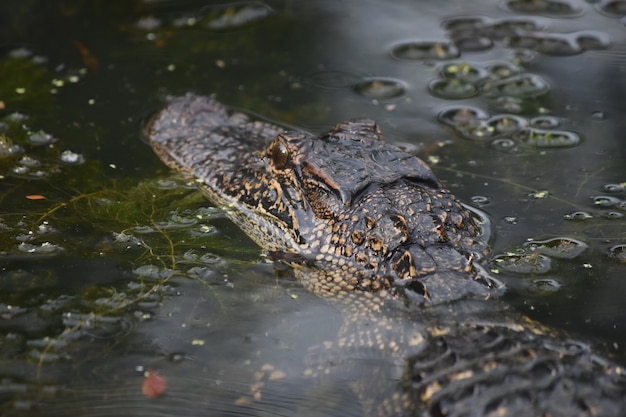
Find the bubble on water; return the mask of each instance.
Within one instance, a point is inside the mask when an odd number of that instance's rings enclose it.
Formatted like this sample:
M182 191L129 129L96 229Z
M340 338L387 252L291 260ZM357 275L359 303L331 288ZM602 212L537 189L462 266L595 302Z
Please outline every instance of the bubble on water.
M584 50L603 50L611 47L612 41L609 35L603 32L595 31L582 31L569 34L574 37L580 48Z
M38 131L36 132L30 132L29 137L28 135L28 140L31 144L38 145L45 145L50 144L56 141L56 139L51 135L43 131Z
M476 195L471 197L470 200L474 205L481 206L481 207L490 204L492 200L492 197Z
M620 212L611 211L603 214L603 217L610 220L620 220L624 218L624 214L620 213Z
M614 17L621 17L626 15L626 1L622 0L599 0L595 5L598 10L604 14Z
M507 138L500 138L492 140L490 144L492 148L499 151L508 152L516 152L518 149L517 144L514 140Z
M20 165L13 168L12 171L15 174L19 176L22 176L27 174L31 171L30 170L27 166Z
M602 186L602 190L609 193L619 193L624 191L625 189L625 185L623 184L606 184Z
M565 35L557 34L539 33L541 34L526 34L514 36L507 39L507 45L512 48L528 49L548 55L565 56L578 54L584 51L575 40Z
M61 153L60 157L60 161L68 165L79 165L84 163L85 162L85 158L80 154L73 152L69 150L66 150Z
M463 16L461 17L456 17L445 20L442 23L442 27L447 30L452 31L470 31L475 30L478 28L482 28L488 25L490 21L486 18L479 16Z
M597 120L604 120L606 119L606 115L604 112L600 111L593 111L591 115L592 119Z
M485 51L492 48L494 44L492 40L485 36L468 36L464 37L451 37L454 41L456 46L460 51L467 52L476 52Z
M555 117L549 116L541 116L530 119L530 125L533 127L543 129L553 129L559 127L560 123L559 119Z
M622 263L626 264L626 244L619 244L609 248L608 253L609 258L620 263Z
M252 22L267 18L274 13L273 9L263 3L251 2L241 2L239 3L233 3L227 7L222 6L223 10L221 11L220 16L212 19L208 22L207 27L213 30L221 30L241 27Z
M34 254L55 254L63 251L63 248L61 246L48 242L44 242L40 244L32 244L23 242L18 245L18 251L22 252Z
M13 144L11 140L7 137L3 135L0 135L0 156L11 156L25 152L21 146Z
M518 116L512 115L503 114L501 115L496 115L492 117L487 121L487 125L493 128L496 133L499 134L505 135L514 133L526 127L528 123L526 119Z
M414 41L401 43L393 47L390 54L396 59L409 60L444 60L456 58L461 54L454 44L447 42Z
M28 120L29 116L22 113L17 112L13 112L7 116L7 119L12 122L19 123L23 122L27 120Z
M622 200L616 197L610 196L596 196L591 198L594 206L603 207L612 207L618 205Z
M577 257L585 251L589 246L585 243L578 240L566 237L558 237L545 240L535 240L524 243L523 247L528 250L558 259L572 259Z
M143 17L138 20L135 24L137 28L148 31L154 30L158 28L162 25L162 21L159 19L152 16L146 16L148 17Z
M493 261L498 269L513 273L524 274L544 274L550 271L552 265L551 260L549 257L539 254L504 254L494 257Z
M488 65L486 69L495 79L504 79L512 77L521 73L520 68L516 66L511 63L505 62L499 62Z
M520 13L529 13L557 17L570 17L578 15L584 10L577 5L569 1L563 0L509 0L504 3L504 6L511 10Z
M447 99L463 99L475 96L479 92L479 88L471 82L461 79L439 79L431 82L428 87L430 92L436 97Z
M529 291L537 295L547 295L552 294L560 290L562 286L560 282L554 279L548 278L540 279L532 280L529 285L528 288Z
M20 159L19 164L29 168L41 166L41 162L38 160L26 155L27 156L24 156Z
M530 128L528 129L524 129L515 134L514 138L531 147L544 149L549 148L561 148L577 146L582 141L581 137L577 133L569 131L548 130L535 128Z
M354 91L361 95L369 98L382 99L388 99L400 97L406 94L407 89L407 85L402 81L390 78L377 77L379 78L368 78L356 84L353 88Z
M533 74L521 74L515 76L486 83L483 87L484 92L492 96L508 96L524 98L534 98L545 94L549 88L548 84L540 76Z
M488 118L488 114L480 109L468 106L452 106L441 111L438 117L439 121L447 125L455 127L460 126L476 126L480 121Z
M439 70L440 75L444 78L451 78L468 81L468 82L475 83L485 79L488 75L488 72L483 68L474 64L466 62L459 62L455 63L452 63L441 66Z
M582 211L576 211L571 213L564 215L564 220L581 221L590 219L594 218L593 217L590 213Z
M549 196L549 192L546 190L539 190L528 194L528 196L529 198L534 200L543 199L547 198Z
M168 277L172 274L172 270L154 265L144 265L137 268L132 271L134 274L143 278L154 279L154 280Z

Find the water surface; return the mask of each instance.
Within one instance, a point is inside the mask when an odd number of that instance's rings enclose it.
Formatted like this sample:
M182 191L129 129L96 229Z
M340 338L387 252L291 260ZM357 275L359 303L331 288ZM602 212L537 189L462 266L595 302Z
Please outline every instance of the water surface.
M142 126L168 95L194 91L281 123L317 133L346 118L369 117L377 121L389 140L424 158L460 199L483 210L491 217L494 257L488 268L510 287L505 299L534 318L598 343L623 364L626 339L625 277L626 149L624 138L625 49L624 2L616 1L473 1L278 1L233 3L206 1L4 1L0 6L0 71L2 75L0 125L0 398L3 415L29 416L44 415L360 415L358 403L343 380L317 385L303 377L307 348L333 338L341 321L337 311L301 288L285 270L276 271L261 251L192 188L160 163L142 138ZM282 371L260 401L243 401L259 370L269 363ZM143 374L150 368L168 379L166 394L153 400L142 395Z

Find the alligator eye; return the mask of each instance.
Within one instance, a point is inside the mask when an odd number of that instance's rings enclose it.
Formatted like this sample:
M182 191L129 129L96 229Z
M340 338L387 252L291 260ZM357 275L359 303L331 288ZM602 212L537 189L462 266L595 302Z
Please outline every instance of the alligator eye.
M271 157L272 163L276 169L282 170L287 166L289 159L289 154L287 149L283 143L277 141L277 142L272 148L271 153Z

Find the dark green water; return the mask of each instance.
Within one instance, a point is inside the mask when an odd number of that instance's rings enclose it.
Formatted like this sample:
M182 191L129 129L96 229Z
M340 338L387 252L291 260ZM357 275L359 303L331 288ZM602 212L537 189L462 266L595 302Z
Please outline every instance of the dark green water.
M0 5L0 218L0 414L9 416L204 415L359 415L358 404L341 380L319 387L302 377L306 348L335 336L340 319L336 312L301 288L285 271L277 273L261 251L188 185L164 168L142 139L142 126L167 95L194 91L286 124L318 132L345 118L368 117L377 120L388 139L420 155L462 200L483 210L491 217L494 260L489 267L511 288L505 298L527 315L603 345L619 361L626 364L626 280L626 191L626 146L625 135L626 51L625 2L437 1L284 1L227 3L206 1L4 1ZM266 363L276 364L288 374L257 403L233 404L250 389L255 373ZM155 369L169 380L167 394L156 400L141 394L144 370ZM525 241L568 238L542 259L546 244L524 246ZM571 251L586 246L580 255Z

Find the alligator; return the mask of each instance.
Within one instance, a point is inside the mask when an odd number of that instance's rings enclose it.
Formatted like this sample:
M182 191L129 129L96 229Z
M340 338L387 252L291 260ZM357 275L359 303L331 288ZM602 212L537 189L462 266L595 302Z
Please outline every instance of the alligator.
M314 360L305 373L318 378L350 368L350 385L361 405L366 416L626 416L626 370L593 347L562 332L544 326L516 312L500 299L505 288L482 267L490 251L477 217L448 191L423 161L386 142L375 121L364 119L342 122L318 137L299 131L292 131L232 110L210 98L191 94L173 98L147 122L146 135L154 151L168 166L195 181L211 203L224 208L230 218L277 262L288 265L298 281L318 296L334 301L346 319L335 341L323 344L328 360Z

